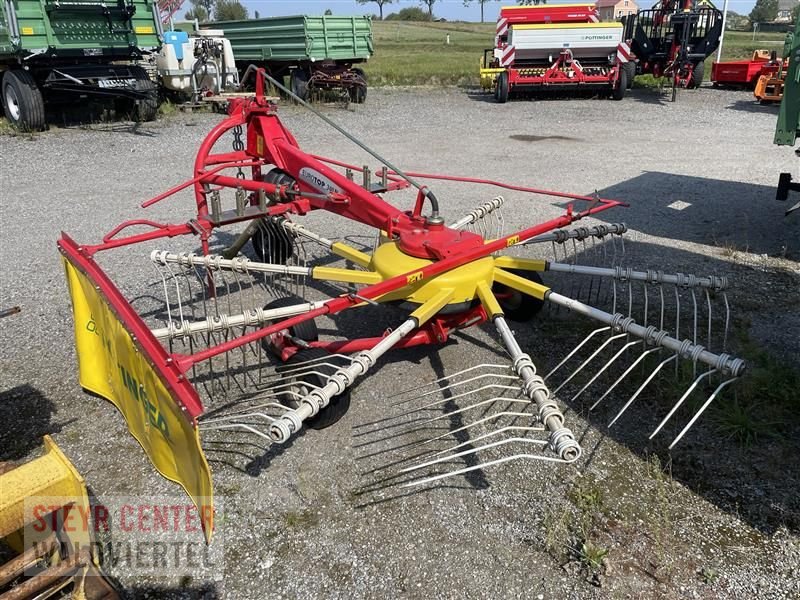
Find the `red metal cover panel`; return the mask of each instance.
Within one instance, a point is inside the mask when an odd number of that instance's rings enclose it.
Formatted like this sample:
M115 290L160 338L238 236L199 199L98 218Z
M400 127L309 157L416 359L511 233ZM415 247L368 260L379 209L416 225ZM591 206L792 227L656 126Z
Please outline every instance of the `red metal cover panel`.
M595 4L589 4L546 5L540 6L501 7L500 18L507 20L509 24L523 23L527 24L595 22L599 19Z

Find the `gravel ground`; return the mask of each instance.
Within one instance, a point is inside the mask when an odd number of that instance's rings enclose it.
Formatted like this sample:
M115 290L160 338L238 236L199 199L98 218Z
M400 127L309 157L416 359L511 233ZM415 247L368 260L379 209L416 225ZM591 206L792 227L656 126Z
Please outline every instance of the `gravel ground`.
M661 445L649 444L637 418L609 431L580 404L568 404L568 421L584 445L584 457L573 466L515 462L412 492L374 490L374 464L357 442L358 426L386 415L387 395L478 363L500 360L490 328L467 331L433 355L420 350L394 353L354 390L351 410L335 428L302 434L283 452L252 443L233 452L208 451L223 517L215 543L224 549L224 582L200 578L143 578L126 567L107 570L133 596L344 598L395 597L653 598L800 598L800 437L796 420L781 425L785 434L743 446L702 422L671 455ZM510 102L501 106L460 90L372 90L367 104L347 110L325 106L326 113L399 165L410 170L459 174L621 199L632 205L607 218L629 224L633 265L673 272L728 275L739 330L784 364L800 366L800 211L784 219L785 205L773 199L778 172L797 170L792 150L771 145L777 110L754 104L746 93L705 89L681 94L676 105L652 91L636 91L622 103L591 99ZM124 219L143 217L180 223L191 217L191 199L183 195L143 213L137 204L189 176L198 144L220 116L194 113L139 127L120 124L54 130L36 136L0 137L0 181L5 209L0 226L0 258L3 265L0 308L19 305L23 312L0 322L0 459L22 460L34 455L44 433L51 433L85 478L100 503L119 495L140 498L180 493L177 487L156 474L112 405L82 393L76 378L71 311L55 244L61 229L79 241L94 241ZM283 119L305 150L360 164L374 164L356 148L297 107L282 107ZM584 331L558 322L516 326L521 343L537 362L552 365ZM506 230L557 215L564 206L508 192ZM438 183L433 186L448 217L458 217L493 194L493 189ZM153 281L145 258L151 246L106 262L118 279ZM312 214L303 223L331 238L364 231ZM369 330L376 323L344 318L320 323L325 331ZM593 547L607 552L593 568L585 558ZM381 328L397 322L395 314L375 317Z

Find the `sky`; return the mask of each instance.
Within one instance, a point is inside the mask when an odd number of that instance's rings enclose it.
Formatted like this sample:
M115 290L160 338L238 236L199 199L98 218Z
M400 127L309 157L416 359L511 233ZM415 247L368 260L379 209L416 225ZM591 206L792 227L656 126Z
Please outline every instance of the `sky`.
M331 9L334 14L346 15L369 14L378 14L378 7L375 3L359 4L354 0L242 0L249 10L252 18L254 10L258 10L261 17L303 14L323 14L326 9ZM472 1L466 7L463 0L436 0L433 9L435 17L443 17L449 20L480 21L480 7L477 1ZM484 6L485 20L491 22L496 21L501 5L513 5L514 1L497 2L489 0ZM755 0L729 0L729 10L746 15L752 10ZM384 5L384 16L410 6L420 6L419 2L412 0L396 0L392 4ZM640 8L649 8L656 0L637 0L640 4ZM722 10L723 0L716 0L715 4ZM549 0L550 4L564 3L554 0ZM570 0L574 3L582 0Z

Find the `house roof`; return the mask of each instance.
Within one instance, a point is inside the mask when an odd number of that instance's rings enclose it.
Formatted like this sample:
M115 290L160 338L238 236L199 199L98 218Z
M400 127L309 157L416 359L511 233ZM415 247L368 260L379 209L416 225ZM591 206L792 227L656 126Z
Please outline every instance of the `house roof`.
M616 6L616 4L621 1L619 0L596 0L595 4L597 8L611 7Z

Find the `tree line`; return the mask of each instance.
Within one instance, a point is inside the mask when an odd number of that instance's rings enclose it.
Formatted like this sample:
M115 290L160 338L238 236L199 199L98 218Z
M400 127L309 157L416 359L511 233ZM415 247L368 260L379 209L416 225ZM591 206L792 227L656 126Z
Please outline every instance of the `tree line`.
M249 18L249 10L238 0L191 0L192 8L185 13L185 19L190 20L197 20L201 22L214 21L244 20ZM424 8L408 7L386 17L387 20L425 21L433 20L433 8L438 0L419 0L420 5ZM378 5L379 18L384 21L384 7L395 2L397 0L355 0L362 5L373 3ZM501 0L463 0L464 6L477 3L480 7L481 15L481 22L484 22L484 8L487 3ZM544 4L547 0L516 0L519 5L533 5ZM254 11L254 18L260 18L259 11ZM329 8L324 14L328 15L333 13Z

